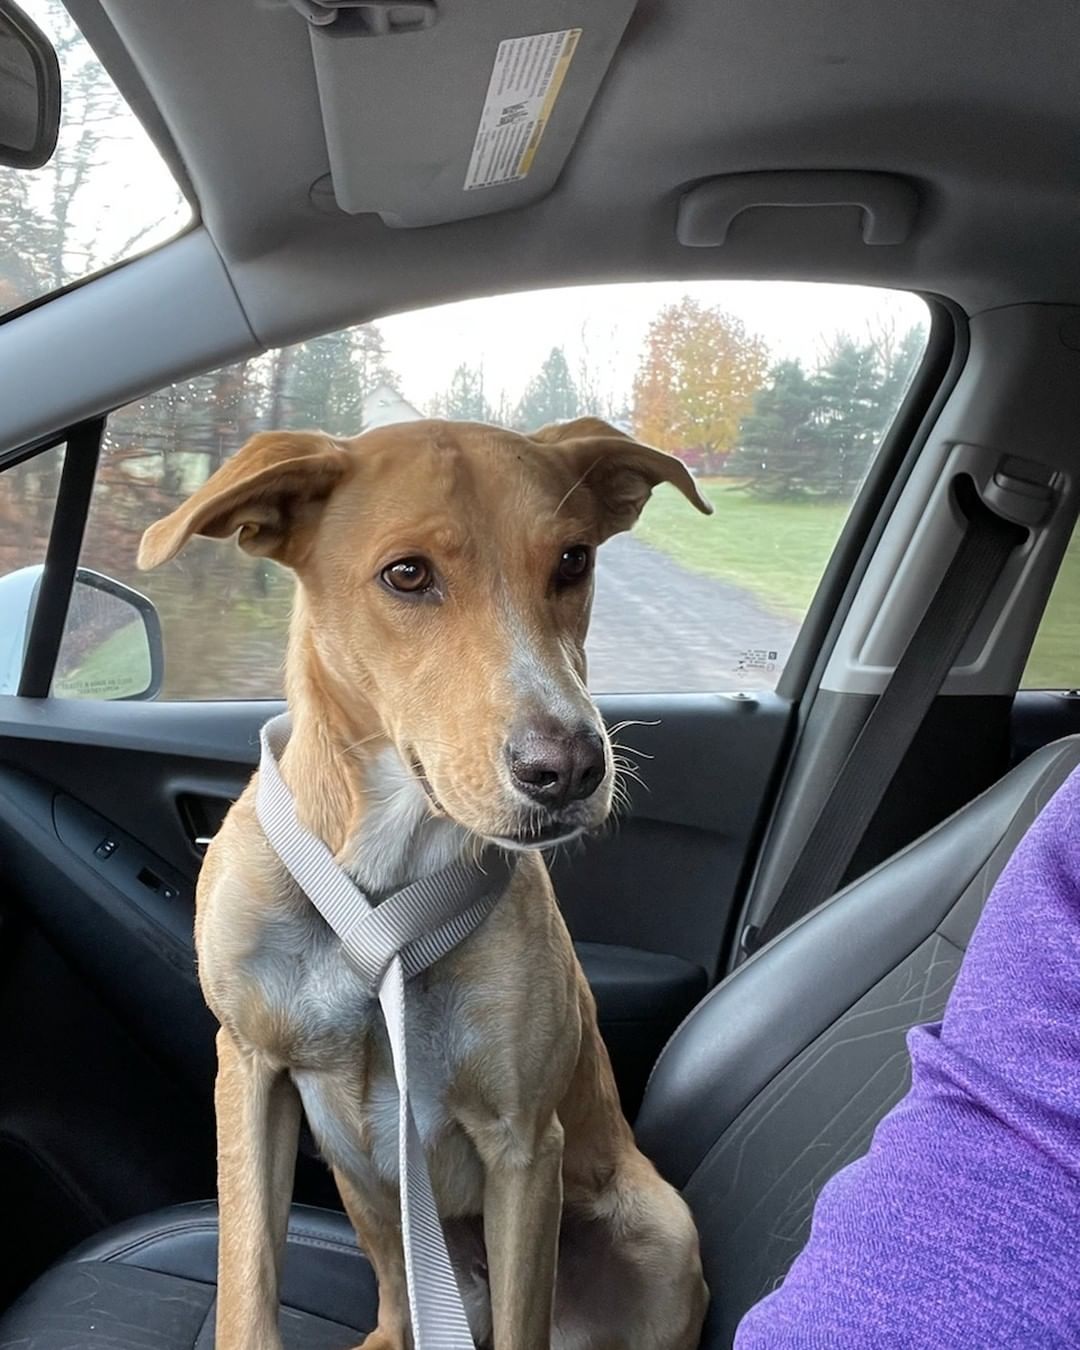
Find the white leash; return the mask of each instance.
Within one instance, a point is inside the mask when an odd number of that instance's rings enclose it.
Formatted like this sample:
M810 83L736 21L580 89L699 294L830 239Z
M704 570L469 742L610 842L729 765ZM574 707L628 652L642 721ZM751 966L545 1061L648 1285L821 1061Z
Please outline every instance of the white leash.
M513 867L502 853L485 856L485 871L461 862L410 885L374 906L333 857L327 845L300 824L292 795L279 770L278 761L289 739L290 719L286 713L263 726L255 813L268 840L294 879L341 940L348 959L363 976L383 1009L399 1094L399 1166L402 1236L415 1350L475 1350L461 1295L448 1253L424 1153L409 1103L406 1022L407 981L453 949L479 925L505 890Z

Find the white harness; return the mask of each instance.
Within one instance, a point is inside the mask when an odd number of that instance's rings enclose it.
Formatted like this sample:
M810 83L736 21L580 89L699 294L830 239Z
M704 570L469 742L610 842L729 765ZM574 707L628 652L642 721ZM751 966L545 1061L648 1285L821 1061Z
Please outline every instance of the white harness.
M415 1350L475 1350L438 1214L425 1156L409 1103L406 1004L409 980L452 950L484 920L505 890L513 869L505 854L491 849L484 856L484 867L460 862L411 884L374 905L333 857L326 844L300 824L292 795L277 766L291 733L288 713L263 726L255 811L266 837L292 877L341 940L343 951L381 1005L387 1028L399 1098L399 1169L402 1236Z

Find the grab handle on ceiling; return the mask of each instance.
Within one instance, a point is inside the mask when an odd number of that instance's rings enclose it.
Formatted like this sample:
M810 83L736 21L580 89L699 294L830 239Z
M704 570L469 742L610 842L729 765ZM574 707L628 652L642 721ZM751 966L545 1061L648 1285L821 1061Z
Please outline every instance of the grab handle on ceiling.
M688 247L710 247L724 244L733 221L742 213L755 207L822 207L855 206L863 212L862 238L866 245L896 245L909 238L918 209L918 194L909 182L889 174L847 171L769 171L722 176L706 181L689 190L680 201L676 230L678 241Z

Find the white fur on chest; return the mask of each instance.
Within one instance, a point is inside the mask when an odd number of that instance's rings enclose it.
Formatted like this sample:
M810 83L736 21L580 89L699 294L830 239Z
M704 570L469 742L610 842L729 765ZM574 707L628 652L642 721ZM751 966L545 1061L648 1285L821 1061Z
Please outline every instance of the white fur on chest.
M482 1173L474 1150L450 1112L447 1099L456 1069L476 1048L476 1037L460 1014L451 984L441 982L425 987L423 975L411 983L406 1002L410 1106L420 1139L429 1160L442 1159L430 1171L445 1181L436 1187L444 1216L478 1213L482 1194ZM368 1058L349 1067L328 1072L315 1068L293 1069L292 1076L300 1093L311 1129L328 1164L344 1172L360 1188L379 1182L397 1187L399 1179L399 1098L381 1011L373 1008L367 1043Z
M399 1099L382 1011L341 951L339 942L313 910L303 903L285 919L267 925L249 966L282 1033L282 1055L301 1095L308 1121L326 1161L362 1188L378 1183L397 1185ZM481 1168L472 1147L448 1110L448 1093L455 1073L477 1046L458 991L436 971L424 972L409 983L405 1000L411 1110L425 1151L445 1165L431 1167L443 1215L478 1213L482 1186ZM366 892L378 897L459 858L468 841L459 827L447 821L431 819L422 789L397 756L389 750L368 767L364 786L370 803L359 836L345 852L345 865ZM449 1185L440 1186L435 1174L444 1175Z

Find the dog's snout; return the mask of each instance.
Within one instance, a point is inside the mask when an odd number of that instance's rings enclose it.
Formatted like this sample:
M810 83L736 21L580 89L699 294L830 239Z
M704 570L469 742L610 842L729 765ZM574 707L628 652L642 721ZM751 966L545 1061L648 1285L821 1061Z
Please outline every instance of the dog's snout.
M563 728L536 725L524 729L510 740L507 749L509 767L515 786L535 802L556 809L575 801L583 800L594 794L603 780L606 770L605 744L597 731L587 727L572 732Z

